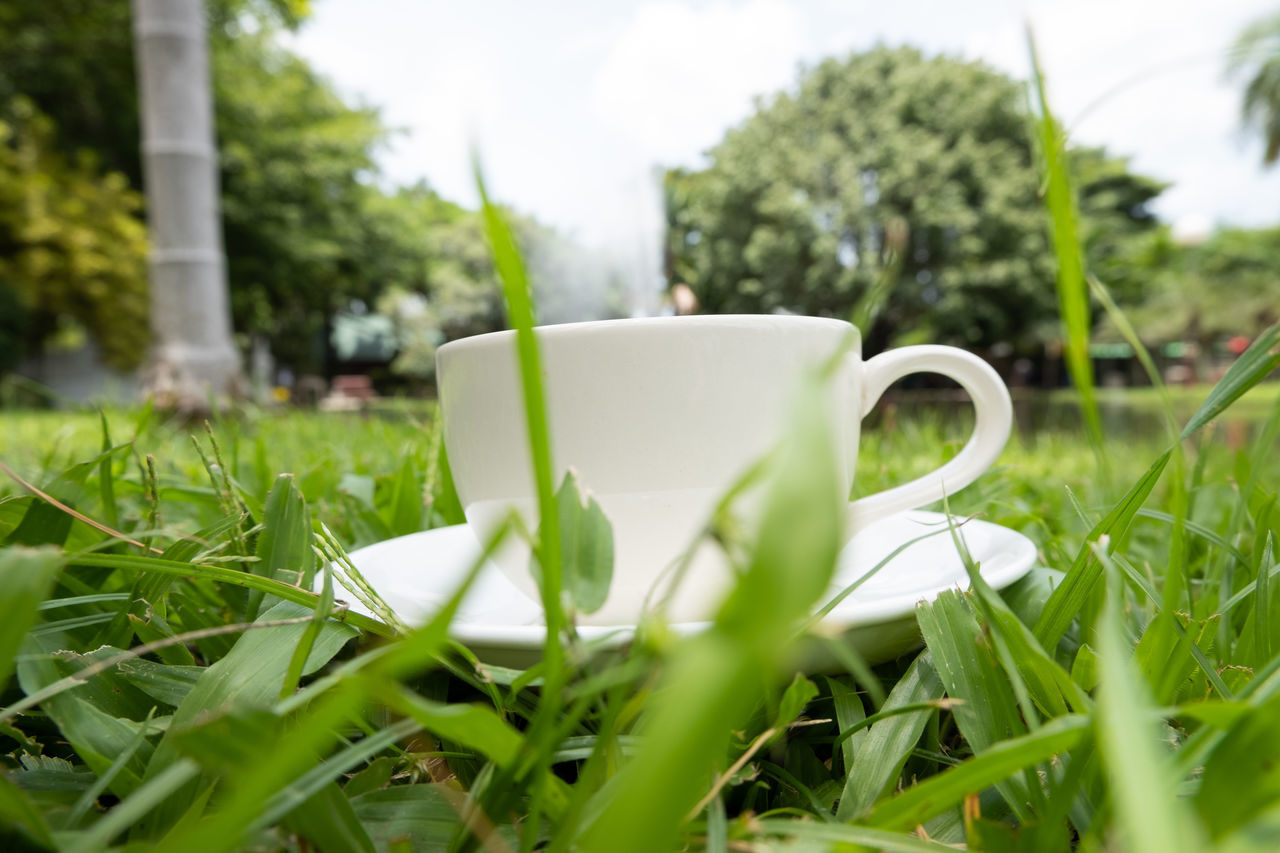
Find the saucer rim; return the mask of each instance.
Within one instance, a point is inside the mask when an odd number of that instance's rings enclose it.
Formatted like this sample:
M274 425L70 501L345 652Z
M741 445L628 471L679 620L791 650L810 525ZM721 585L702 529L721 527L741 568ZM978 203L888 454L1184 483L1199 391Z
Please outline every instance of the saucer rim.
M952 582L944 584L933 583L872 601L860 601L851 595L819 621L823 633L849 631L897 622L910 617L920 603L933 600L947 589L967 590L971 585L966 572ZM964 521L964 527L989 528L1002 539L996 555L1001 558L992 565L987 561L978 563L980 576L995 589L1002 589L1022 578L1035 567L1038 554L1035 544L1021 532L994 522L973 518ZM483 621L464 621L456 617L448 630L451 638L470 647L527 650L539 649L545 642L545 626L539 622L505 624ZM611 625L579 625L576 631L584 640L619 645L631 639L637 627L634 623ZM360 554L406 539L457 536L464 530L470 531L469 524L464 523L420 531L369 545L348 555L359 569ZM893 519L905 518L923 525L935 526L948 520L946 514L923 510L908 510L889 517ZM709 627L709 621L667 623L670 630L681 635L695 634ZM481 572L492 573L515 588L498 567L490 561Z

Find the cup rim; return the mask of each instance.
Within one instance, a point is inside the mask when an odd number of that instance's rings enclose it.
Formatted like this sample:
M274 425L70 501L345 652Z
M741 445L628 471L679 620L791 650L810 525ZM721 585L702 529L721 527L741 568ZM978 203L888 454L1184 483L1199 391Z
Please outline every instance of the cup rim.
M709 314L705 315L682 315L596 320L535 326L540 341L578 333L622 326L630 328L684 326L697 326L705 328L730 327L739 328L746 325L791 326L822 326L857 335L857 342L861 343L861 332L858 327L843 319L789 314ZM445 353L452 354L463 350L483 347L512 339L516 334L515 330L507 329L459 338L441 345L437 350L437 356Z

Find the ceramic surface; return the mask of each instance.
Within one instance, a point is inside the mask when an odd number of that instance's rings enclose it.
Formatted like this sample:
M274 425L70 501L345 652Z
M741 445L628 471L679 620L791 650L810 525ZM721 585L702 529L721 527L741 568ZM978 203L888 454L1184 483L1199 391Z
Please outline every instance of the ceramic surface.
M847 585L864 576L899 547L923 535L938 532L906 547L832 610L821 622L817 632L840 638L873 663L893 658L920 642L913 613L917 602L931 600L943 589L968 587L968 579L942 514L912 510L877 522L860 531L844 550L827 601ZM480 547L469 525L457 525L396 538L355 551L351 557L366 579L401 618L411 625L426 621L451 596L480 555ZM536 660L545 636L540 606L515 587L491 562L482 569L463 602L451 629L453 636L473 649L483 660L502 665L526 667ZM960 533L986 581L999 590L1023 576L1036 563L1036 548L1026 537L1005 527L974 519L964 524ZM633 625L583 625L579 632L585 638L619 646L631 637ZM826 669L830 662L820 646L809 651L810 669ZM707 623L677 622L671 627L682 633L697 632ZM337 591L357 612L369 612L349 594Z
M800 378L841 353L830 384L828 415L839 444L840 495L848 495L854 478L861 420L891 383L911 372L936 372L955 378L974 399L976 419L973 437L956 457L929 475L849 505L849 533L904 510L928 504L969 484L993 463L1007 440L1012 420L1009 394L996 373L981 359L959 349L935 346L905 347L862 361L857 330L841 320L788 316L722 315L591 322L537 328L556 482L572 467L609 517L615 538L614 582L606 605L586 620L601 625L631 622L660 574L680 554L736 479L779 441ZM456 485L470 525L485 539L515 510L531 528L537 518L514 332L501 332L454 341L440 348L436 357L444 435ZM706 617L727 585L730 572L716 548L701 550L671 604L672 617L685 621ZM536 595L527 549L515 539L494 558L513 583L531 597Z

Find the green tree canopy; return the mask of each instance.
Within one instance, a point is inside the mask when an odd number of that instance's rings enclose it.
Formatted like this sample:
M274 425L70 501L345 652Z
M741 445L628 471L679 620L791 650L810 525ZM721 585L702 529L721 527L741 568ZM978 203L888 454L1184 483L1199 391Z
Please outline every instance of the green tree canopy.
M281 360L301 366L318 367L317 351L328 317L353 299L370 297L375 284L370 267L372 240L387 233L386 223L374 221L391 213L378 200L380 192L372 183L374 149L386 133L374 109L349 107L304 61L277 46L272 30L266 28L215 42L213 55L216 121L221 163L223 222L234 326L238 332L265 335ZM405 249L404 241L389 247L384 242L375 248L397 254Z
M1252 338L1280 319L1280 226L1260 229L1221 228L1201 242L1180 245L1166 238L1157 242L1146 265L1152 284L1147 301L1130 311L1131 319L1143 338L1154 343L1190 339L1207 346L1219 339L1237 336ZM1103 333L1116 338L1118 331L1107 327Z
M380 253L380 265L371 268L383 285L376 309L393 320L400 352L392 366L396 372L421 379L434 376L434 351L444 341L505 328L502 292L488 245L482 215L444 199L422 185L403 189L379 202L389 207L388 215L372 221L398 227L401 236L383 234L386 245L412 245L417 252ZM521 246L535 294L539 323L557 323L622 315L621 283L611 276L607 265L561 234L531 217L506 209L505 214Z
M139 116L130 6L127 0L7 0L0 4L0 106L19 95L27 97L52 120L57 130L49 142L66 155L85 148L94 151L105 170L122 172L136 188L141 183ZM251 20L258 26L296 26L309 14L307 0L207 0L211 37L215 44L234 39L243 32L242 21Z
M388 192L378 186L374 154L388 133L375 109L347 104L324 78L280 45L279 32L305 18L308 4L302 0L212 0L208 3L225 240L234 327L242 335L265 335L279 359L301 371L322 369L329 319L357 299L371 305L389 287L431 296L449 337L497 328L502 321L482 233L468 213L422 188ZM126 186L140 187L138 108L128 2L90 0L16 0L0 5L0 93L23 93L54 120L40 143L72 163L86 150L107 169L126 176ZM145 293L145 271L139 266L131 292ZM68 282L71 289L90 287L87 280ZM8 101L0 96L0 119Z
M1246 80L1242 103L1242 115L1245 125L1261 136L1264 143L1264 163L1271 166L1280 158L1280 14L1273 14L1257 20L1242 32L1233 48L1228 68L1231 75Z
M3 358L13 367L15 347L56 333L60 320L71 319L96 339L104 362L117 369L131 369L141 361L148 339L148 303L145 272L146 230L137 215L142 201L121 173L104 173L87 152L69 159L54 150L50 142L54 123L19 97L6 106L7 119L0 119L0 292L0 312L25 315L20 330L7 317Z
M926 57L913 48L878 48L842 61L827 60L803 74L796 91L777 94L710 151L710 166L700 171L675 170L667 174L668 281L689 283L706 312L786 312L845 317L883 296L883 305L869 335L872 349L893 340L928 340L980 347L1004 340L1024 349L1055 333L1054 260L1047 240L1022 85L980 63ZM1157 226L1146 205L1164 186L1135 174L1100 150L1076 151L1081 178L1080 199L1096 262L1116 268L1130 249L1131 238Z

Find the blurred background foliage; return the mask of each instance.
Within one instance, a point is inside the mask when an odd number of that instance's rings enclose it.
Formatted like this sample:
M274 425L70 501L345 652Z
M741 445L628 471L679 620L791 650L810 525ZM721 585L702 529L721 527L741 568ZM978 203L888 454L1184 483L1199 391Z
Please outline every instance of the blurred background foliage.
M759 101L756 112L712 147L705 169L670 169L662 177L667 231L662 265L668 286L687 284L705 312L788 312L853 318L866 327L867 351L924 340L961 345L1000 358L1051 359L1059 348L1051 251L1044 226L1024 84L981 63L926 55L915 49L882 47L808 67L790 89ZM288 31L304 25L310 6L299 0L208 0L222 193L222 215L234 325L242 350L264 340L278 364L298 374L338 372L331 343L342 318L377 316L392 372L416 381L432 378L434 349L443 341L502 327L501 302L478 214L442 197L426 184L394 187L378 168L376 154L394 133L375 107L343 99L330 82L285 47ZM139 128L129 3L88 0L9 0L0 6L0 333L5 370L47 346L92 339L104 363L125 370L140 363L148 342ZM1276 319L1276 229L1226 229L1192 242L1177 240L1150 207L1166 186L1103 148L1071 148L1088 263L1152 343L1250 337ZM623 282L569 238L527 217L510 214L535 274L542 322L626 315ZM1267 140L1268 161L1280 150L1280 17L1269 17L1243 32L1227 64L1242 88L1244 121ZM1102 338L1119 339L1097 312Z
M1056 334L1055 263L1044 226L1037 171L1022 85L980 63L927 57L912 48L879 48L841 60L826 60L803 75L797 92L776 95L711 151L711 165L702 171L673 170L667 174L668 279L689 284L706 310L714 312L788 312L846 317L890 278L877 318L867 332L873 350L895 341L930 341L982 348L1003 340L1026 352ZM1152 234L1162 228L1146 205L1164 189L1159 181L1129 172L1124 162L1097 148L1074 151L1094 269L1107 272L1115 290L1132 301L1143 294L1143 276L1134 268Z
M12 361L15 355L65 330L68 317L96 338L104 363L125 370L138 365L147 343L148 296L145 264L146 230L141 218L141 198L120 172L104 172L91 150L63 153L53 146L53 122L24 97L16 95L4 103L0 119L0 312L7 318L0 322L0 357Z
M1242 111L1245 122L1253 131L1261 134L1265 142L1264 162L1274 164L1280 157L1280 13L1261 18L1247 28L1240 36L1234 48L1229 68L1232 75L1246 82Z
M1131 322L1154 340L1186 339L1206 348L1214 340L1241 335L1248 336L1280 319L1280 287L1277 276L1280 271L1280 226L1260 229L1221 228L1200 242L1178 244L1164 235L1149 247L1149 256L1142 261L1150 274L1141 292L1142 301L1129 309ZM1108 323L1099 328L1103 337L1116 337L1116 330Z
M283 0L210 0L208 7L222 194L222 213L234 326L244 346L254 335L266 338L278 362L300 372L324 372L332 320L354 305L396 304L398 293L426 301L437 324L403 348L434 351L428 342L501 327L499 295L477 214L441 198L427 187L384 188L373 155L391 132L373 107L344 102L330 83L281 45L281 32L304 21L308 4ZM4 347L6 353L38 351L69 314L96 342L108 364L126 369L139 363L147 345L145 255L137 97L129 4L74 0L15 0L0 7L0 195L0 295L30 318L21 348ZM105 282L114 299L110 323L90 311ZM410 374L430 374L430 358L408 357L399 363ZM548 230L526 218L519 218L522 234ZM50 214L36 221L34 203Z

